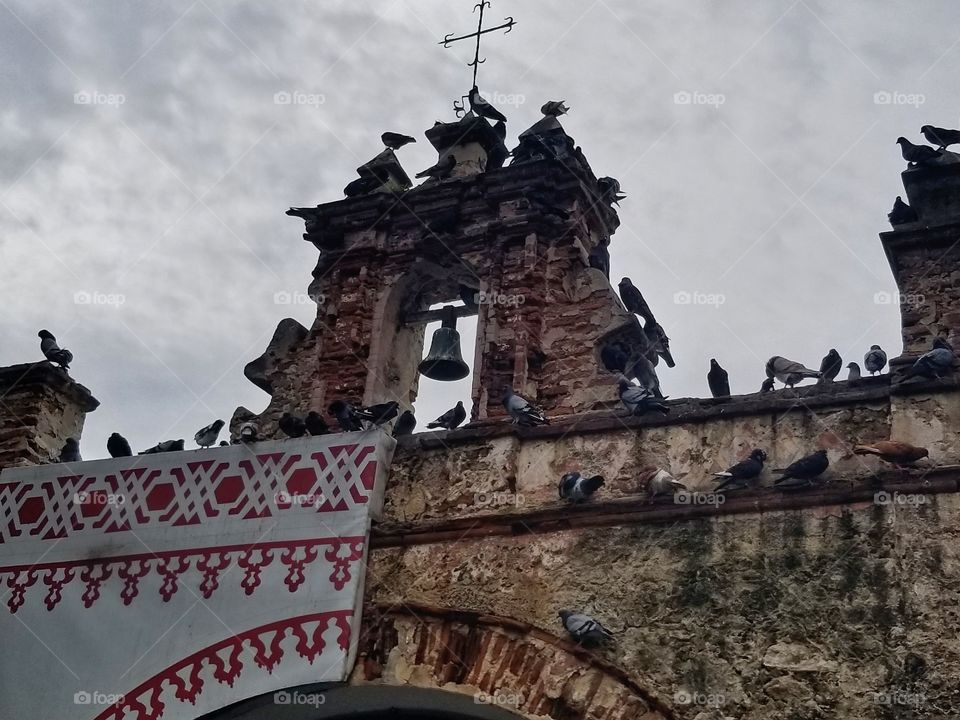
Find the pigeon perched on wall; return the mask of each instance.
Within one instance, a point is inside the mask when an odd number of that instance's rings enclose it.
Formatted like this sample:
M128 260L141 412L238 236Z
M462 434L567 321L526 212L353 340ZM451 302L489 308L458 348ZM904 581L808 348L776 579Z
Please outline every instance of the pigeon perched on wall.
M664 397L660 388L660 383L655 369L652 362L645 356L640 356L633 365L631 369L631 374L635 376L640 385L651 393L657 398L661 399Z
M578 644L591 645L599 644L614 637L612 633L591 617L587 615L566 610L562 610L558 613L564 627L569 634Z
M258 441L259 437L259 428L254 422L245 422L240 427L238 431L238 435L240 443L250 443Z
M853 385L859 384L861 380L861 370L859 366L856 362L851 362L846 365L848 371L847 382Z
M664 414L669 414L669 408L657 399L653 392L646 388L632 384L627 378L622 376L618 381L618 395L623 405L627 408L631 415L639 416L650 410L655 410Z
M443 160L421 172L415 175L416 178L430 177L436 179L442 179L448 177L456 165L456 159L454 155L448 154Z
M645 485L648 498L652 499L664 495L672 495L678 492L684 492L687 490L686 486L675 479L670 473L663 469L659 468L654 468L647 478L640 478Z
M818 383L832 382L840 372L843 366L842 359L836 349L831 348L827 354L822 360L820 368L820 376L818 379Z
M627 311L639 315L647 322L654 322L652 313L641 293L633 284L629 277L624 277L618 285L619 295Z
M469 92L468 97L472 111L477 115L492 120L497 121L506 122L507 118L480 95L479 90L477 86L473 86Z
M925 163L936 159L941 156L941 151L925 145L916 145L912 143L904 137L899 137L896 142L900 145L901 149L902 157L912 166Z
M712 397L717 398L730 396L730 389L728 375L727 371L720 366L716 359L710 359L710 370L708 371L707 378Z
M905 442L890 440L877 442L867 445L858 445L854 447L853 452L859 455L875 455L887 462L897 466L909 466L919 460L929 456L928 450Z
M916 360L905 376L906 379L918 376L930 379L939 378L951 371L955 359L955 355L951 346L943 338L936 337L933 342L933 348Z
M754 449L746 459L739 462L722 472L714 473L714 477L721 482L714 491L741 489L757 485L756 481L763 469L763 465L767 458L766 453L760 449Z
M73 360L73 356L70 351L59 347L53 334L43 328L37 334L41 339L40 348L46 359L65 370L69 370L69 365Z
M827 451L823 449L808 455L781 469L776 469L772 471L782 475L774 481L774 486L783 488L790 487L799 487L813 485L812 481L824 473L829 466Z
M288 412L284 412L278 422L279 429L289 438L300 438L306 435L307 429L303 419Z
M892 226L896 226L917 221L918 217L916 211L903 201L901 197L897 196L895 202L891 211L888 215L888 220Z
M887 354L883 351L879 345L873 344L864 357L864 366L866 370L875 375L883 370L887 362Z
M558 484L558 492L560 498L576 503L587 501L605 482L604 478L600 475L585 477L579 472L573 471L563 475Z
M806 378L819 378L822 373L807 368L800 363L785 358L780 356L773 356L768 361L766 365L766 374L768 378L775 378L789 387L792 387L799 382Z
M178 452L184 450L184 439L179 439L177 440L170 440L159 442L158 444L139 453L139 455L150 454L156 454L170 452Z
M58 462L65 463L80 462L82 459L80 454L79 443L75 438L68 438L65 442L61 450L59 457Z
M445 412L435 420L427 425L427 429L441 428L452 430L459 426L464 420L466 416L466 412L462 401L458 401L454 407Z
M565 100L559 101L547 101L541 108L541 112L546 116L558 117L569 112L570 108L565 105Z
M601 199L610 204L616 204L619 208L619 201L626 198L626 194L622 193L619 181L611 177L602 177L597 179L597 186Z
M388 422L399 415L399 403L395 401L390 401L357 409L356 414L363 420L371 423L376 426L380 426Z
M519 395L515 393L511 387L505 385L502 401L504 406L511 417L513 424L519 424L525 426L549 425L549 421L545 416L541 410Z
M412 434L416 426L417 422L414 413L410 410L405 410L399 417L393 428L393 436L395 438Z
M304 417L304 425L308 434L312 436L320 436L330 433L330 429L327 423L320 413L312 410Z
M342 400L336 400L328 406L328 411L336 418L339 425L343 431L348 432L363 430L362 419L358 416L357 411L352 405Z
M950 145L960 143L960 130L956 130L939 128L929 125L925 125L921 127L921 133L927 141L936 146L940 150L944 150Z
M760 389L758 394L765 394L774 391L774 378L768 377L763 381Z
M194 439L198 446L202 448L206 448L212 446L216 443L221 430L225 424L224 420L219 419L201 429L195 434Z
M128 441L123 436L118 433L114 432L109 437L107 441L107 448L108 452L112 458L127 457L132 456L132 451Z
M380 188L386 182L386 178L374 175L370 176L357 178L346 185L343 190L344 195L349 198L369 194Z
M381 139L385 147L396 150L408 144L417 142L414 137L398 133L388 131L381 134Z

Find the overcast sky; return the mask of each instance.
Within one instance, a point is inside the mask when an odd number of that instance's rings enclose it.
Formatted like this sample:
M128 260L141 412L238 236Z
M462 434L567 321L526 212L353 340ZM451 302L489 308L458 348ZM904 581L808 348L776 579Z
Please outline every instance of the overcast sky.
M260 412L269 398L242 376L243 365L263 351L278 321L289 315L310 326L315 306L302 301L317 252L301 239L302 221L284 216L285 208L337 200L357 165L379 152L379 134L388 129L419 137L398 155L411 176L437 159L422 133L437 120L453 120L451 102L470 86L470 43L443 50L436 42L449 32L469 32L477 21L470 0L275 2L176 2L0 0L0 240L3 274L0 310L0 365L38 360L38 328L48 328L76 355L71 373L103 403L88 419L81 446L87 459L104 455L108 433L120 430L138 450L165 438L187 438L217 416L228 420L237 404ZM632 276L671 337L677 368L660 373L669 396L705 396L708 359L715 356L729 371L735 394L758 389L767 357L777 353L816 366L831 346L858 363L871 343L880 343L894 358L900 351L898 307L886 301L895 287L878 239L905 168L894 140L901 134L921 143L920 125L960 126L960 11L955 0L859 1L775 0L602 0L573 3L495 0L487 21L516 17L513 33L488 35L478 84L509 118L508 144L537 119L543 100L564 98L573 110L563 121L599 175L616 176L628 195L611 248L613 281ZM451 404L451 393L422 390L420 426ZM277 93L301 93L301 103L278 104Z

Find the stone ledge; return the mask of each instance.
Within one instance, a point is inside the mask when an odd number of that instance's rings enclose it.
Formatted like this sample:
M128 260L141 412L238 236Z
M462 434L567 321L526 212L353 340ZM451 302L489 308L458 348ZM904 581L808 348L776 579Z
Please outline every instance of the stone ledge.
M488 513L448 520L436 520L417 523L388 523L376 525L371 532L371 547L375 549L454 541L479 537L520 535L569 530L575 528L635 524L675 523L699 518L754 513L777 512L872 502L876 493L882 491L904 495L928 495L960 492L960 465L946 465L927 470L885 471L876 474L865 483L841 487L836 483L812 490L778 490L771 486L752 491L726 494L724 504L676 505L671 497L652 502L644 496L572 505L560 502L537 511L498 514Z
M89 389L76 381L65 371L55 366L47 360L34 363L24 363L10 366L0 367L0 396L10 396L14 391L30 386L46 386L66 394L85 412L92 412L100 405L99 401L93 397Z

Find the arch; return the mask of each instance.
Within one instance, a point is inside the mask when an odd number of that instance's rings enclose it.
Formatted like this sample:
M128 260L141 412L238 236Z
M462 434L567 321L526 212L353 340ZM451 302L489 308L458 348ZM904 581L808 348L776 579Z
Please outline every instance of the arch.
M521 717L560 720L664 720L676 717L669 705L622 669L581 646L523 622L509 618L405 603L366 609L357 660L351 683L362 686L411 686L493 697L515 702L510 709Z

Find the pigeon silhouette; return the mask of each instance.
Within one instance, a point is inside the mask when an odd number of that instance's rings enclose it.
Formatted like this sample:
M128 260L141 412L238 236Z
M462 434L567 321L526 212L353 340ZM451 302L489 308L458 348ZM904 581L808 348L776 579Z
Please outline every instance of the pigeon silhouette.
M302 438L307 432L305 423L303 419L288 412L284 412L278 422L279 429L289 438Z
M107 441L107 450L111 457L115 458L132 456L132 451L128 441L123 436L118 433L114 432L109 437Z
M767 458L766 453L760 449L754 449L746 459L739 462L722 472L714 473L714 477L721 482L715 489L716 491L748 488L756 484L756 481L763 469L763 465Z
M579 472L573 471L563 475L558 484L559 498L576 503L588 500L605 482L604 478L600 475L585 477Z
M212 446L216 443L221 430L226 423L219 419L201 429L195 434L194 439L198 446L202 448L206 448Z
M820 376L817 383L831 382L836 378L843 366L842 359L837 350L832 348L822 360L820 368Z
M350 404L342 400L338 399L331 403L328 410L335 418L343 431L348 432L363 430L363 425L356 409Z
M918 219L917 213L907 204L903 202L901 197L897 196L892 209L888 216L888 220L892 226L896 226L917 221Z
M468 97L472 111L477 115L495 121L506 122L507 118L482 97L477 86L473 86L469 92Z
M925 139L932 144L937 146L938 150L944 150L950 145L960 143L960 130L956 130L939 128L929 125L925 125L921 127L921 132Z
M442 428L451 430L457 427L464 421L466 414L464 406L462 401L458 401L454 407L444 413L435 420L427 425L427 429Z
M887 361L887 354L883 351L879 345L871 345L870 350L864 355L864 368L869 372L874 375L882 371L886 365Z
M41 351L47 360L59 366L64 370L69 370L69 365L73 360L73 354L68 350L59 347L53 334L43 328L37 333L41 340L40 345Z
M410 410L405 410L400 416L394 425L393 430L393 437L399 437L412 434L416 426L417 422L414 413Z
M381 136L381 140L386 147L394 150L399 149L408 144L417 142L414 137L393 132L383 132Z
M727 371L720 366L716 359L710 359L710 369L707 375L708 384L713 398L726 397L730 396L730 389L728 375Z
M785 468L772 470L782 475L773 483L777 487L788 487L809 485L829 467L829 461L826 450L819 450L796 461ZM795 483L790 483L791 480L800 481Z
M912 166L929 162L940 157L942 152L926 145L916 145L912 143L906 138L901 136L896 141L900 146L903 159L907 161L911 167Z
M312 410L304 417L304 425L308 434L312 436L320 436L330 433L330 429L327 423L320 413Z

